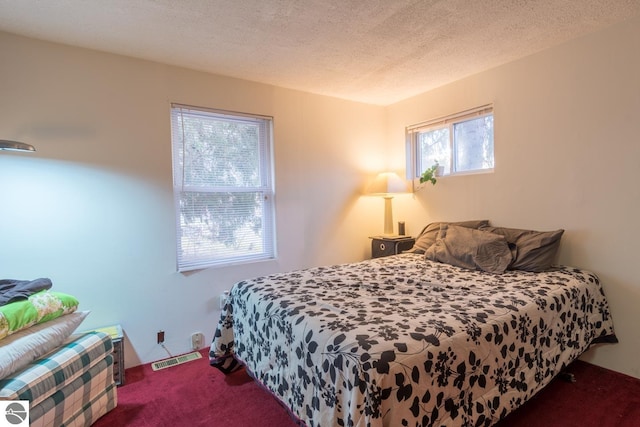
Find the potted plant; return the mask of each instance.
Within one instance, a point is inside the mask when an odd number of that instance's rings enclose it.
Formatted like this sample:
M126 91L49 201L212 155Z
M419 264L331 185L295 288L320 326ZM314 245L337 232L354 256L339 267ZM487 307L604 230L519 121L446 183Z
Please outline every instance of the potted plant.
M433 165L425 170L420 177L420 183L422 184L430 181L434 186L437 181L436 177L442 173L442 167L436 161Z

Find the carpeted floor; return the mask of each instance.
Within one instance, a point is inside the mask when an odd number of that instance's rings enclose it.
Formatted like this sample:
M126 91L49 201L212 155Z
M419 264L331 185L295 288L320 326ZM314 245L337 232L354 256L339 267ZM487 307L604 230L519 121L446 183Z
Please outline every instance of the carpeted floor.
M207 351L202 350L203 358L170 368L154 372L149 364L127 369L125 385L118 388L118 407L96 422L93 427L127 426L132 427L195 427L199 426L262 427L291 427L297 425L278 401L242 371L226 376L208 365ZM499 427L554 427L631 427L640 426L640 380L610 371L578 360L568 370L576 375L577 382L571 383L556 379L526 404L497 425Z

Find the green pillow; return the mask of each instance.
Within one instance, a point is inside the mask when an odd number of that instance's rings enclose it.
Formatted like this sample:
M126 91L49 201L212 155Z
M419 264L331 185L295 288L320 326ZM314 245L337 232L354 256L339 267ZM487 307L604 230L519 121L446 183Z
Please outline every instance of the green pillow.
M67 294L45 290L29 296L28 299L13 302L0 307L0 340L16 332L30 327L36 324L52 320L66 314L74 312L77 308L79 304L78 300L72 296Z

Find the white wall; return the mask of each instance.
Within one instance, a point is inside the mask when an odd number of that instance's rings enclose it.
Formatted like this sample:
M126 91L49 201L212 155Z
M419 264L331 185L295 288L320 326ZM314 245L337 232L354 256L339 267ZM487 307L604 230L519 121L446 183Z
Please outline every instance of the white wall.
M400 208L413 235L426 223L434 220L475 219L487 218L496 225L545 230L565 228L560 251L560 262L592 270L599 275L610 303L620 344L601 346L585 355L584 360L640 378L640 314L640 284L636 243L640 240L640 117L640 18L474 76L388 107L389 137L396 145L396 164L403 162L404 126L488 103L494 102L495 146L495 173L442 178L435 187L428 186Z
M369 255L369 235L375 233L382 223L382 200L359 196L370 174L385 167L385 109L142 61L0 33L0 139L15 139L33 144L38 149L35 154L0 153L0 278L30 279L49 276L56 290L77 296L83 309L93 311L82 326L89 328L120 322L127 336L126 365L131 366L168 356L156 342L156 331L166 331L166 346L174 355L190 351L190 333L201 330L210 342L219 316L217 296L237 281L262 274L324 264L360 260ZM276 201L279 260L180 274L175 271L175 237L172 187L169 110L172 102L274 116ZM380 215L367 215L373 209Z

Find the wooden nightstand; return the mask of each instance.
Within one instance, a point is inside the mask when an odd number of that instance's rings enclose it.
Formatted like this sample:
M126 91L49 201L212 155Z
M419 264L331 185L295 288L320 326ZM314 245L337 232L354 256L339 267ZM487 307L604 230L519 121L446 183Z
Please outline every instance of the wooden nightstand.
M114 381L117 386L124 385L125 381L124 345L124 336L123 331L120 325L115 325L106 327L93 329L92 331L97 331L106 333L111 336L113 345L113 369Z
M372 240L372 258L384 257L385 256L395 255L412 248L415 242L415 238L408 236L376 236L370 237Z

